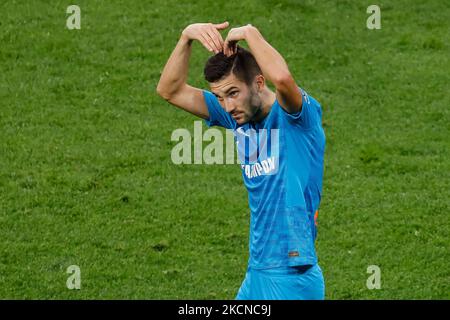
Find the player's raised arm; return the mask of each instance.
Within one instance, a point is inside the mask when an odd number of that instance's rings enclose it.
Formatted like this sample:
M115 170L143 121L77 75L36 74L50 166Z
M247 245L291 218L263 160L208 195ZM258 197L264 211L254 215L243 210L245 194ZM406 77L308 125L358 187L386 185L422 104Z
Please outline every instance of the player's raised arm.
M284 59L263 37L256 27L249 25L237 28L232 28L229 32L224 44L224 53L229 56L236 52L236 43L240 40L245 40L262 71L265 78L272 82L276 88L276 94L281 106L289 113L295 113L301 111L302 103L301 94L295 81L290 72Z
M192 41L196 40L202 43L203 46L211 52L217 53L223 51L223 40L218 30L224 29L228 27L228 21L220 24L204 23L191 24L183 30L182 34L176 46L166 64L161 75L157 88L157 93L170 103L201 118L208 119L209 116L207 107L204 101L202 90L191 86L187 84L188 72Z

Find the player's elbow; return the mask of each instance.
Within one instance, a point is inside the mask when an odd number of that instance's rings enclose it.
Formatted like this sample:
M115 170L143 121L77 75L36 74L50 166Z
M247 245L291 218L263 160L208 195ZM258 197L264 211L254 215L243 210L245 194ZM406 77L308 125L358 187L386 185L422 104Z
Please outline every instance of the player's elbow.
M162 98L167 101L169 101L171 99L172 95L163 85L159 84L158 83L156 90L157 94Z
M280 87L285 87L290 85L294 82L295 84L295 81L292 76L287 70L286 72L282 72L278 74L272 79L273 83L277 88Z

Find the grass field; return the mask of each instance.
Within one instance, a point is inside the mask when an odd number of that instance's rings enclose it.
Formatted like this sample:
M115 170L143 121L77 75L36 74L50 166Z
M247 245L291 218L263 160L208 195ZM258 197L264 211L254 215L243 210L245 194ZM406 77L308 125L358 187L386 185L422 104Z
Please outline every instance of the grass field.
M326 299L450 299L450 104L450 3L443 1L279 1L198 1L191 3L170 0L158 1L4 1L0 5L0 299L234 299L247 267L249 217L246 194L238 165L174 165L171 161L171 134L177 127L192 130L195 117L176 109L157 96L155 90L162 69L183 28L190 23L228 20L233 27L251 22L286 59L300 86L321 102L327 140L323 196L319 216L318 256L326 279ZM195 43L191 63L190 84L207 88L201 72L209 53ZM66 7L72 3L81 7L81 30L66 29ZM367 7L372 4L380 5L382 30L366 29ZM81 290L66 289L67 267L77 264L81 270ZM366 285L368 265L381 267L381 290L369 290Z

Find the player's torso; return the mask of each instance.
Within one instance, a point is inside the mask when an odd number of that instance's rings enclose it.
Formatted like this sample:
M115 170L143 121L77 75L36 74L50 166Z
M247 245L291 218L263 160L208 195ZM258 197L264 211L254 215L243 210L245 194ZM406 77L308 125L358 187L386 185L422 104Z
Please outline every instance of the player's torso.
M291 125L283 115L279 105L274 105L268 116L260 123L248 123L235 129L234 132L238 155L245 185L249 193L249 203L252 213L260 208L272 205L285 206L302 206L306 208L305 199L299 194L303 191L298 189L307 187L311 179L321 181L321 175L322 169L320 161L314 161L323 156L323 147L325 143L325 136L321 125L311 130L303 130L299 127Z

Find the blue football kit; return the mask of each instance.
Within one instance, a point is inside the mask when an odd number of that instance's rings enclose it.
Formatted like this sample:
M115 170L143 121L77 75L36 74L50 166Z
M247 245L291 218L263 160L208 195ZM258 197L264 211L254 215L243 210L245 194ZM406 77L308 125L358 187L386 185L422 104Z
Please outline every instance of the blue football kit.
M315 240L317 235L316 220L322 193L323 165L325 146L325 135L322 126L322 112L320 104L303 90L299 88L302 95L302 107L299 113L290 114L283 109L276 99L267 116L260 122L250 122L240 125L221 106L216 96L209 91L203 89L203 94L209 113L208 126L220 126L233 131L244 182L247 189L250 214L249 256L248 266L245 278L237 295L236 299L324 299L324 282L322 272L318 264L315 248Z

